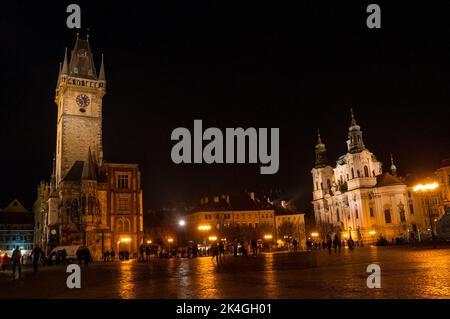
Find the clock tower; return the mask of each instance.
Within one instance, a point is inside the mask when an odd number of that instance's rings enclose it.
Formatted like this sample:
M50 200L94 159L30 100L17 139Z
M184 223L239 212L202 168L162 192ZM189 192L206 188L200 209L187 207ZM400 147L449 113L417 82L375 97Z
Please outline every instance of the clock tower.
M98 76L89 44L89 37L82 39L77 36L74 48L71 52L70 61L68 61L66 50L63 64L60 68L56 90L55 102L57 107L56 166L56 187L77 161L85 161L90 149L96 161L101 165L103 156L102 141L102 99L105 93L106 84L103 60L103 55Z

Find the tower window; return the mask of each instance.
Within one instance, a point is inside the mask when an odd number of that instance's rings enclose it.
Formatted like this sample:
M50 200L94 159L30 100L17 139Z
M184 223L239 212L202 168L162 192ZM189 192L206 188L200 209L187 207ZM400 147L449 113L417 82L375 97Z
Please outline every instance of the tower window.
M410 210L410 214L413 215L414 215L414 209L413 204L410 204L409 206Z
M127 175L118 175L117 187L120 189L128 189L129 187L129 176Z
M367 166L364 166L364 175L365 177L369 177L369 170Z
M371 206L370 209L370 217L374 217L374 210Z
M351 169L352 179L356 178L355 177L354 170L353 168Z
M358 219L359 218L358 214L358 210L356 208L355 213L355 218Z

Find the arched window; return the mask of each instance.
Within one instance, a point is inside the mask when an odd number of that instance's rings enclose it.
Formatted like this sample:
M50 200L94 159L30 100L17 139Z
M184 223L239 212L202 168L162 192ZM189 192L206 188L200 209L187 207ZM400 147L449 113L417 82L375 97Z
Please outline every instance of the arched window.
M364 175L365 177L369 177L369 170L367 166L364 166Z
M355 169L351 168L352 179L356 178L355 177L354 170Z
M130 224L128 219L126 218L121 218L117 220L116 231L120 233L126 233L130 232Z

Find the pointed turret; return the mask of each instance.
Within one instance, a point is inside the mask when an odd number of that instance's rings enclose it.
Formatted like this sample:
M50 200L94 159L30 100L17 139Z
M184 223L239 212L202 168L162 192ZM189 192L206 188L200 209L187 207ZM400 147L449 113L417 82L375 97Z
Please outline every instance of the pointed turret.
M89 148L86 161L84 163L82 173L82 179L85 180L97 180L96 164L94 162L90 147Z
M53 154L53 168L51 177L50 186L50 193L53 193L56 189L56 161L55 154Z
M321 139L321 137L319 129L318 128L317 135L318 133L317 139L317 143L315 147L315 167L317 168L326 166L328 164L327 161L326 147L323 143Z
M394 163L393 155L391 154L390 153L391 163L390 169L393 176L397 177L397 168L395 164Z
M68 67L67 50L67 46L65 49L64 61L63 62L62 69L60 73L60 74L64 75L68 75L69 71L68 73Z
M69 75L75 77L97 80L97 75L88 39L90 39L88 35L86 40L79 38L77 33L77 39L75 43L74 48L72 51L71 57L69 65Z
M347 142L348 150L351 153L357 153L365 149L364 142L363 144L362 132L360 127L356 122L354 114L352 108L350 109L351 115L351 125L349 128L348 138Z
M102 56L100 70L98 77L98 80L101 81L106 81L104 67L104 56L102 53Z

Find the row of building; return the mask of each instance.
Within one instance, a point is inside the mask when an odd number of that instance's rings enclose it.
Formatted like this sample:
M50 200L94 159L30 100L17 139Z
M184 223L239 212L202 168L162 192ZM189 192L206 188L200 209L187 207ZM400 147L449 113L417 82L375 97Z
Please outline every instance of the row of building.
M103 56L97 73L88 38L81 40L78 36L69 58L66 50L59 72L55 94L55 102L57 107L55 153L53 161L53 171L47 183L43 181L38 186L37 198L31 214L16 199L0 212L0 250L9 251L17 244L24 250L30 249L33 244L38 245L47 252L59 245L81 245L89 247L94 258L100 258L104 250L126 250L133 254L137 253L140 245L146 241L144 233L141 176L138 164L109 163L103 157L102 122L102 99L106 92L106 80ZM413 191L413 185L397 174L397 169L392 158L389 172L383 170L382 163L365 147L362 131L352 113L347 142L347 153L339 157L335 163L328 162L326 147L319 134L315 152L315 166L312 170L313 190L313 205L317 232L323 237L332 232L339 233L344 237L365 240L381 236L386 238L407 237L412 233L425 235L429 229L433 229L443 217L450 204L450 162L444 162L442 167L435 173L440 187L431 195ZM284 202L276 202L266 196L256 196L253 192L236 196L222 195L202 198L197 206L186 217L190 238L203 242L210 238L242 239L249 236L284 242L295 238L298 242L303 243L308 235L305 230L305 216Z

